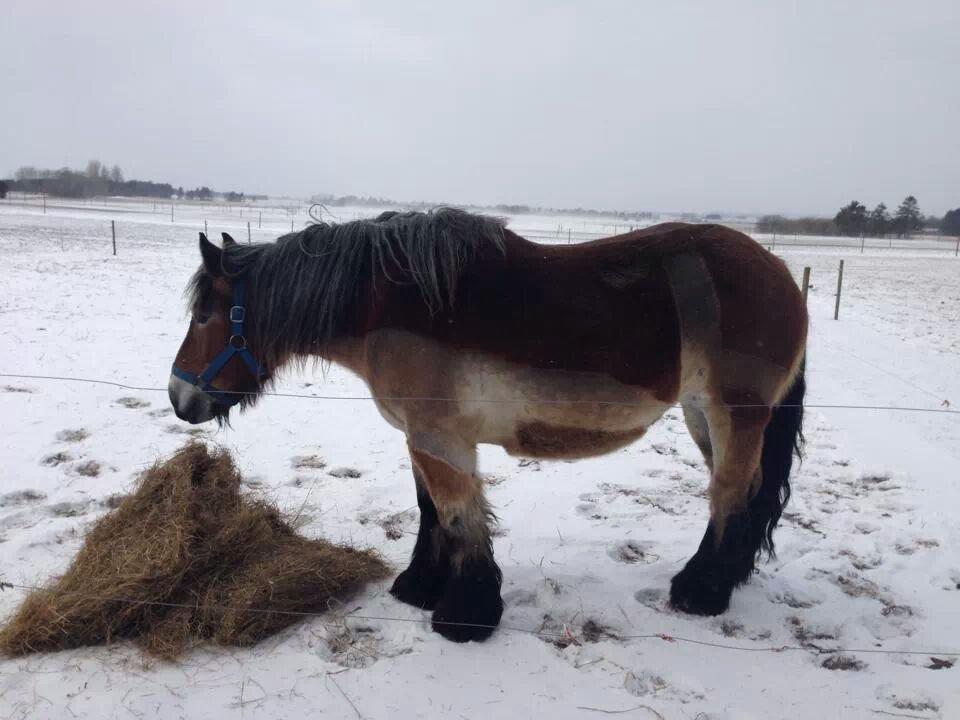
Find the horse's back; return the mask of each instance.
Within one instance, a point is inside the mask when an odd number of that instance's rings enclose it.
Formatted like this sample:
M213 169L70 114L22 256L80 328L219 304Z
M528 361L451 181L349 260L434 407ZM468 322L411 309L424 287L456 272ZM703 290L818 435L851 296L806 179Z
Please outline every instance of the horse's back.
M806 341L807 319L805 303L786 265L747 235L719 224L666 223L577 245L539 245L515 236L508 237L506 266L516 265L520 285L537 289L532 298L539 306L536 327L529 328L537 345L565 344L568 352L584 357L604 356L617 380L654 387L659 398L676 398L684 392L685 371L707 359L715 368L718 385L770 385L757 391L764 401L773 402L793 377ZM692 360L683 353L692 350L700 356Z
M414 286L391 286L378 311L376 325L411 333L457 354L488 358L512 367L582 376L608 377L619 384L643 389L659 402L675 402L683 391L683 352L705 332L720 338L711 355L726 354L733 366L737 357L759 357L761 363L790 367L805 331L806 315L798 291L783 263L747 236L723 226L670 223L576 245L541 245L504 230L504 250L491 248L466 269L460 277L453 307L440 313L427 312Z

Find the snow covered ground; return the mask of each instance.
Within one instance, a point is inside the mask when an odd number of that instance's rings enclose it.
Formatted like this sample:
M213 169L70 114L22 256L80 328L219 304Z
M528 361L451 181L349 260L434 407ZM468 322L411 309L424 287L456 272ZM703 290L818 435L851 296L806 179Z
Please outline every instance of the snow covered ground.
M794 479L794 497L777 535L779 555L735 595L729 613L715 619L678 615L664 604L669 580L696 548L706 523L705 468L678 412L670 412L639 444L606 457L574 463L521 462L484 446L480 459L501 524L494 546L504 574L504 627L484 644L455 645L430 632L427 615L391 599L385 582L328 616L302 623L253 649L200 648L176 664L150 663L128 643L0 662L0 718L299 718L516 717L598 718L614 712L623 717L677 719L960 717L960 651L960 415L847 409L843 405L897 405L937 410L960 409L960 262L947 251L778 248L796 275L811 265L808 456ZM0 204L0 372L97 378L152 389L128 390L107 385L0 377L0 573L6 582L32 585L65 568L86 529L143 468L197 434L232 450L253 491L306 518L303 532L376 547L401 571L412 547L418 516L403 438L380 418L370 401L271 397L223 431L180 424L168 408L165 389L170 361L187 327L181 290L197 265L196 230L229 231L238 239L268 239L305 221L304 208L264 212L262 229L255 211L178 204L172 224L168 208L128 202L47 209ZM358 380L334 370L289 376L277 391L347 397L366 394ZM513 218L517 229L603 231L602 219ZM846 259L840 320L832 320L837 262ZM0 618L17 606L22 590L0 594ZM117 220L119 253L111 256L110 220ZM337 210L349 220L361 210Z

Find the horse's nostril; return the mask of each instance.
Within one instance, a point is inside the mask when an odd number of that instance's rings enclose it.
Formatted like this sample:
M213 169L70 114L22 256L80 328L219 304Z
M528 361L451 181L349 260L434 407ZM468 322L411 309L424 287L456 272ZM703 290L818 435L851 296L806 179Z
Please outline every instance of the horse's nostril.
M196 387L173 375L168 386L168 393L171 405L177 417L188 423L195 424L207 421L214 417L214 409L212 401Z

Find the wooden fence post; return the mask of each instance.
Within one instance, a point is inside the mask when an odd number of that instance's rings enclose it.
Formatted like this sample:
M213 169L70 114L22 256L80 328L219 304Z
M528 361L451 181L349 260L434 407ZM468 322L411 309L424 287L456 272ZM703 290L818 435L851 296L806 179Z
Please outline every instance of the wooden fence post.
M252 242L251 235L251 228L249 220L247 223L248 237L248 244Z
M174 203L171 203L171 223L175 222L174 221Z
M568 244L572 243L571 242L571 231L568 227Z
M955 257L959 255L960 255L960 235L958 235L956 244L955 253Z
M295 220L291 219L291 233L295 232L294 231L294 221Z
M862 232L861 235L861 246L860 251L862 255L864 251L865 240L865 236Z
M209 237L208 230L208 224L206 218L204 221L204 232L205 236Z
M835 308L834 319L837 320L838 318L841 296L843 275L844 262L841 258L839 266Z
M262 211L260 211L258 217L258 228L259 230L262 226Z
M47 207L46 206L46 193L42 194L43 202L43 214L46 214Z
M112 243L113 250L113 254L115 257L117 253L116 242L116 238L115 221L111 219Z
M805 303L808 297L808 293L810 274L811 269L809 266L805 266L803 270L802 283L802 292Z

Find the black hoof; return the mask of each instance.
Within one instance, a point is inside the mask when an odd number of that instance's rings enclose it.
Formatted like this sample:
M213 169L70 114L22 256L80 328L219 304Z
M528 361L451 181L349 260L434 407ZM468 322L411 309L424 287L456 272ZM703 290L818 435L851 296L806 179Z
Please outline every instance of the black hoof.
M729 584L716 582L705 573L686 567L671 580L670 599L671 606L677 610L690 614L710 616L722 614L728 609L733 588Z
M397 576L390 590L391 594L400 601L418 608L429 610L433 610L444 593L450 571L446 566L427 569L417 568L411 566Z
M482 568L465 569L462 573L451 577L445 589L443 596L436 605L432 618L433 630L449 640L456 642L481 641L490 637L500 622L504 606L500 595L501 579L499 568L491 560L489 565L484 563Z

